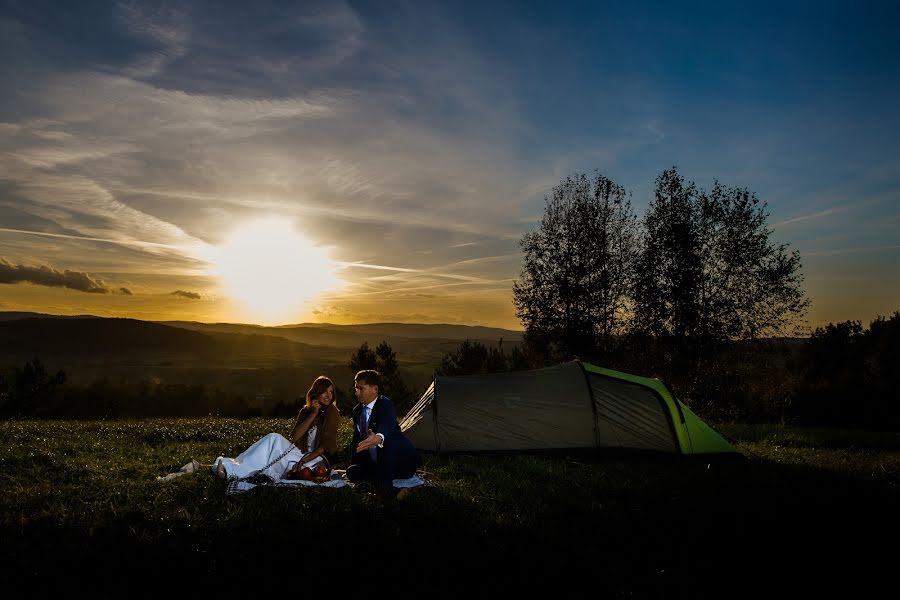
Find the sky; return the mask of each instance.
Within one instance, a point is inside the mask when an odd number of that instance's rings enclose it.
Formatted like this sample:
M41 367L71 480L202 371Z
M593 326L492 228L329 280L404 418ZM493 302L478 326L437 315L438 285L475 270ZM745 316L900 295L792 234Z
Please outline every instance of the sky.
M772 239L800 252L810 305L806 325L873 318L900 310L900 37L895 34L900 8L889 2L403 2L57 2L0 0L0 301L0 310L260 324L400 322L473 324L519 329L511 289L521 266L520 238L536 227L553 186L572 173L602 173L629 191L637 214L645 212L659 172L675 165L682 176L709 190L715 180L752 191L767 204Z

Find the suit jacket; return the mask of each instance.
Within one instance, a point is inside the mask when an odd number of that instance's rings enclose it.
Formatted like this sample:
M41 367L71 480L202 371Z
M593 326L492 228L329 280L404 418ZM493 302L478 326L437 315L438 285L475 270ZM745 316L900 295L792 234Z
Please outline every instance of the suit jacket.
M333 402L326 408L324 417L320 416L313 422L317 427L314 442L314 449L323 448L327 459L333 462L336 457L338 449L337 440L337 433L340 422L340 413ZM296 445L304 455L307 451L309 430L297 440ZM299 412L296 423L298 425L306 419L310 411L304 406Z
M367 428L374 432L384 435L384 447L391 445L392 449L404 454L416 454L415 448L409 440L401 431L398 425L394 405L388 397L381 395L377 399L370 415ZM370 460L367 452L357 453L355 448L367 436L367 432L360 432L359 427L360 414L363 410L363 405L358 403L352 410L354 428L351 444L351 463L355 464ZM384 448L377 448L376 452L380 455Z

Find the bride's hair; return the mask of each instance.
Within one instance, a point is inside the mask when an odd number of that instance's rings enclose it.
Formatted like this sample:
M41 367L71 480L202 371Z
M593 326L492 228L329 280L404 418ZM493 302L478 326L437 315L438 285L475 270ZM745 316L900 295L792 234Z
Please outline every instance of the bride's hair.
M312 400L318 397L330 387L334 387L334 385L330 379L324 376L319 376L312 384L306 395L306 407L308 408L311 406Z

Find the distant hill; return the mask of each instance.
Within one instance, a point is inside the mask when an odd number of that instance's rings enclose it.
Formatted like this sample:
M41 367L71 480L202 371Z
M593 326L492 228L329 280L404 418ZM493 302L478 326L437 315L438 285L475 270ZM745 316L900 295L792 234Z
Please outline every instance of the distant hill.
M65 317L55 318L42 316L12 320L0 320L0 340L5 354L11 351L21 352L78 353L150 351L175 351L187 353L201 352L209 343L211 338L199 333L132 319L104 318L95 317L74 319Z
M371 336L457 340L469 339L520 342L523 338L523 331L489 327L447 324L372 323L368 324L341 325L326 323L306 323L276 326L267 326L237 323L206 323L191 321L145 321L154 323L198 331L213 331L227 333L246 333L293 337L303 332L310 336L315 336L315 331L326 332L322 337L326 345L343 345L346 340L354 340ZM35 318L48 319L101 319L105 318L92 315L57 315L29 312L0 311L0 322ZM335 336L340 343L334 343L330 336Z
M27 359L33 356L65 358L77 363L99 358L112 359L120 363L159 362L161 358L173 363L216 365L258 364L267 361L274 365L311 360L335 359L337 355L332 348L320 348L275 336L214 333L203 333L146 321L116 318L56 318L42 316L11 320L0 319L0 355L8 360Z
M219 323L211 324L194 322L172 321L164 324L200 332L235 333L276 336L307 344L345 348L356 348L366 341L373 347L383 340L388 342L397 353L419 353L448 352L456 348L462 340L469 339L492 345L498 344L501 338L506 346L521 344L522 332L495 328L452 325L425 325L390 323L355 325L311 324L271 327L252 325Z
M301 324L280 326L272 329L307 329L312 328L327 329L333 331L353 331L368 334L416 338L433 338L462 340L469 339L485 339L517 341L521 341L523 336L522 331L480 326L473 326L449 324L417 324L395 323L373 323L369 324L340 325L328 324Z
M72 317L20 312L0 312L0 368L19 367L36 356L53 369L63 368L72 380L83 382L106 378L115 381L153 377L167 381L194 381L223 382L224 372L231 379L240 371L291 369L303 380L323 372L342 377L352 352L366 341L373 348L383 340L392 345L407 381L417 387L427 384L444 354L455 350L463 339L476 339L486 344L496 345L502 337L505 349L521 344L521 332L493 328L452 325L415 325L392 323L347 326L308 324L280 327L267 327L245 324L181 322L151 322L132 319L85 316Z
M71 316L67 315L53 315L41 313L27 312L14 312L10 311L4 312L0 311L0 322L4 321L17 320L29 318L71 319L100 318L93 315L75 315Z

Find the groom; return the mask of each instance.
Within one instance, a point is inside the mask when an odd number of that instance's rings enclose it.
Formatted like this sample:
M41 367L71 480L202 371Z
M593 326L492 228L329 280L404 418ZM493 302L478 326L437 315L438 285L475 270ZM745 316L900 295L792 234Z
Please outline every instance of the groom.
M373 370L362 370L357 373L355 379L355 394L358 401L352 412L354 430L351 444L352 460L346 472L347 478L354 483L368 482L374 483L379 493L385 495L393 493L392 480L412 477L421 460L413 444L403 434L398 426L394 406L390 399L380 394L381 388L381 374Z

